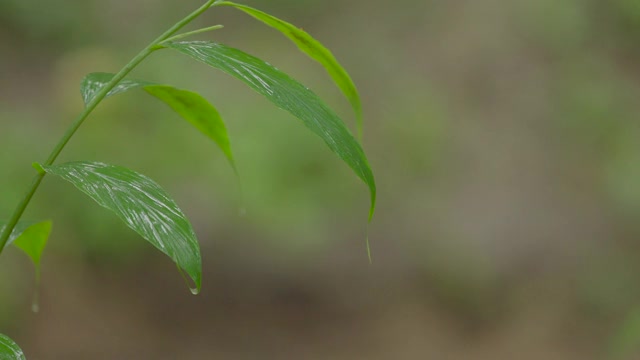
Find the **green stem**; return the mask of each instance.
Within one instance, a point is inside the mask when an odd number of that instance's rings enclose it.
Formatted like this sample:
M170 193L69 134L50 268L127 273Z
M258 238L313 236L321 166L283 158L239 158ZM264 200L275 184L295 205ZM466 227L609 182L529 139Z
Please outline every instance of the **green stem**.
M166 39L159 45L161 45L164 43L174 41L194 35L202 33L216 30L221 29L225 26L221 25L216 25L214 26L213 26L196 30L179 34Z
M213 0L208 0L205 4L178 22L168 30L161 35L147 46L123 67L95 96L86 106L82 113L78 116L66 132L52 151L43 166L49 166L53 164L71 138L76 132L85 120L114 87L128 74L147 57L154 51L163 48L159 44L167 39L211 7L215 1ZM47 173L39 171L33 181L31 186L13 213L9 221L0 235L0 254L2 253L11 233L19 221L46 174Z

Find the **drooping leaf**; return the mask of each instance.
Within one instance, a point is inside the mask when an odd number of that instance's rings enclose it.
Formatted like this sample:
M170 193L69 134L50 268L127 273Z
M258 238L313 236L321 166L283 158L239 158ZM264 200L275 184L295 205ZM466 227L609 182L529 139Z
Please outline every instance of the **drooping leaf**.
M199 245L192 227L189 221L177 205L159 185L149 178L126 168L95 162L73 162L43 167L47 173L58 176L71 183L94 200L100 205L112 211L128 226L168 256L191 277L197 287L192 291L197 294L201 287L201 259Z
M256 19L277 30L283 34L296 44L300 50L319 63L323 66L337 85L348 99L356 114L357 122L357 128L360 135L362 131L362 111L360 97L355 85L348 73L340 64L336 59L332 52L305 31L291 24L264 12L248 6L226 1L216 2L216 5L231 6L243 11Z
M200 95L194 92L175 88L170 86L162 85L144 86L146 92L162 101L166 104L201 132L215 142L224 153L234 170L237 172L226 127L216 108L214 107Z
M138 88L143 88L148 93L166 104L206 136L215 142L222 151L236 173L237 171L226 127L217 109L198 93L173 87L168 85L162 85L145 81L124 79L108 93L107 97ZM114 74L104 73L91 73L84 78L81 87L81 92L85 105L89 104L97 92L113 78Z
M23 352L17 344L12 340L8 337L0 333L0 360L27 360Z
M368 186L370 190L371 202L369 217L371 219L375 208L376 190L374 178L365 154L357 140L353 137L341 119L313 92L284 73L262 60L236 49L212 42L202 41L192 42L170 42L165 45L218 69L239 79L279 107L289 112L301 120L313 132L325 141L331 150L343 159Z

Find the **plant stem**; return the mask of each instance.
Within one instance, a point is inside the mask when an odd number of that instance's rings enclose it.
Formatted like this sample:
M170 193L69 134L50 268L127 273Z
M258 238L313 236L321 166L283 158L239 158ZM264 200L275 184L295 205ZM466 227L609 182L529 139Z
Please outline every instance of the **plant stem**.
M99 91L92 100L88 103L83 111L75 120L52 151L43 166L49 166L53 164L71 138L76 132L85 120L114 87L128 74L148 56L154 51L163 48L159 44L167 39L196 18L212 6L215 0L208 0L205 4L178 22L152 42L141 51L131 60L103 87ZM11 233L19 221L47 172L38 172L29 189L14 211L9 221L0 235L0 254L2 253Z
M217 25L213 26L196 30L179 34L166 39L161 43L158 45L162 45L162 43L171 42L169 41L174 41L190 36L202 33L216 30L220 29L224 27L223 25Z

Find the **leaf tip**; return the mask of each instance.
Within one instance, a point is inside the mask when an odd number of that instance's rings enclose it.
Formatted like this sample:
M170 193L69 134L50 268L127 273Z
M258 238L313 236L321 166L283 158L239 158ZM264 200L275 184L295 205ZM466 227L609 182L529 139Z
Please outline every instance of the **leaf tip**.
M187 275L185 270L176 263L177 269L180 274L187 285L190 291L194 295L199 295L201 291L201 272L202 274L201 268L195 276L191 275L192 274ZM193 282L189 280L193 280Z
M370 206L368 219L368 223L371 223L374 215L375 214L377 198L377 192L375 182L371 177L371 181L366 183L369 185L370 193Z
M371 251L369 237L367 233L366 240L366 244L368 259L370 265L372 265L373 261L372 259L372 255Z

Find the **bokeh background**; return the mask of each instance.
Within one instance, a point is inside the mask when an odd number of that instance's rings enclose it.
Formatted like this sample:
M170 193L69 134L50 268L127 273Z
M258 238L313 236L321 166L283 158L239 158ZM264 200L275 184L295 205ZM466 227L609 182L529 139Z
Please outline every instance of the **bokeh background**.
M640 315L640 4L637 0L391 0L252 0L245 2L297 24L328 46L351 74L362 95L365 112L365 148L377 178L379 193L378 213L369 228L374 263L368 264L365 243L368 196L366 188L328 149L296 120L230 77L168 50L156 53L131 76L197 90L218 107L228 126L242 179L243 195L229 166L215 146L164 106L139 91L108 99L100 106L65 150L60 160L96 160L127 166L154 178L168 190L190 217L201 240L205 271L202 295L192 297L172 263L70 185L47 177L25 217L54 219L54 231L43 263L40 314L30 312L34 274L27 258L11 248L0 260L0 331L19 341L30 359L605 359L636 359L632 346ZM0 0L0 217L8 217L33 176L32 161L42 161L82 106L78 88L81 77L92 71L115 72L147 42L201 3L197 0L70 0L44 1ZM230 8L215 8L189 27L225 24L225 29L197 37L223 42L261 57L313 88L353 127L353 113L322 68L305 57L285 37Z

